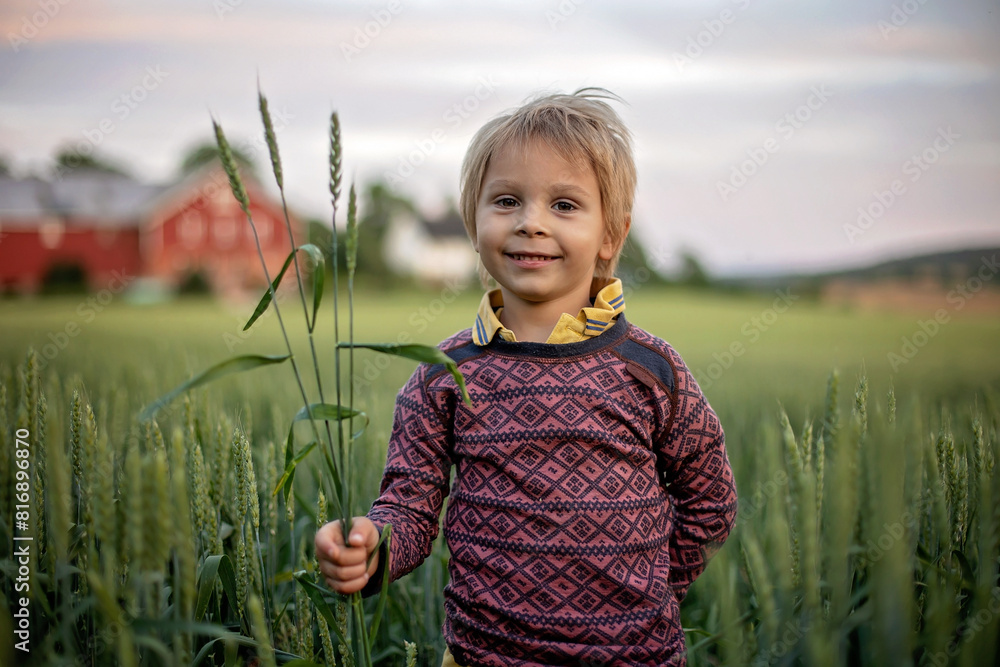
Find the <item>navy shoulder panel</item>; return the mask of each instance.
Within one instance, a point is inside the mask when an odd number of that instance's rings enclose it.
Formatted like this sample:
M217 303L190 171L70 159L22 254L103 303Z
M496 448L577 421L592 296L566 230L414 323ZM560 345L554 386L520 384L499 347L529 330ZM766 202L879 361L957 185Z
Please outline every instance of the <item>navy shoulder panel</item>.
M476 345L470 340L466 343L452 348L443 350L445 354L453 360L456 364L460 365L467 360L483 353L483 348ZM435 364L428 368L426 378L433 378L447 370L444 364Z
M635 340L630 337L625 337L614 349L617 354L627 362L635 363L646 370L661 382L671 394L675 392L675 381L674 370L664 353Z

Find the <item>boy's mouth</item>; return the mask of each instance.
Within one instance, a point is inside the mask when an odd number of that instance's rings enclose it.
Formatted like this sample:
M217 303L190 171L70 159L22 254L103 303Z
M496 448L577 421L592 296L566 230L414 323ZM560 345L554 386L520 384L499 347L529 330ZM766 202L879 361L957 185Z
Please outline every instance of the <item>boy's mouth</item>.
M507 257L519 262L541 262L554 261L558 257L538 254L514 253L505 253Z

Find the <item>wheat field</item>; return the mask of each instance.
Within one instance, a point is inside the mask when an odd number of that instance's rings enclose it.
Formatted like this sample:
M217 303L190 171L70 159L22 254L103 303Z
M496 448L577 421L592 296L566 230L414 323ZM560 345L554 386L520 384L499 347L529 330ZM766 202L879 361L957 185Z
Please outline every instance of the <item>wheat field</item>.
M312 533L331 511L321 494L319 457L307 458L298 469L288 500L273 491L282 474L290 418L302 405L287 369L262 368L193 391L162 409L153 425L138 421L140 409L197 371L234 354L271 354L281 346L276 322L266 316L249 333L240 330L253 307L194 301L139 307L118 298L107 304L89 304L84 296L0 302L4 333L0 357L0 663L97 665L352 664L350 654L293 573L313 571ZM998 663L1000 488L997 478L1000 360L996 353L1000 316L956 316L932 333L923 313L867 313L829 308L801 296L779 311L774 294L740 297L639 285L628 291L628 318L677 347L722 420L741 498L738 525L682 607L690 665L986 665ZM422 568L392 585L372 657L377 664L440 664L447 549L441 542ZM469 324L481 293L472 283L438 290L356 295L356 340L436 342ZM371 421L353 448L353 510L362 513L377 493L395 395L416 363L359 352L355 368L356 399ZM320 345L320 367L332 375L332 355ZM348 610L331 596L332 608L342 617ZM307 345L304 335L292 340L297 352Z

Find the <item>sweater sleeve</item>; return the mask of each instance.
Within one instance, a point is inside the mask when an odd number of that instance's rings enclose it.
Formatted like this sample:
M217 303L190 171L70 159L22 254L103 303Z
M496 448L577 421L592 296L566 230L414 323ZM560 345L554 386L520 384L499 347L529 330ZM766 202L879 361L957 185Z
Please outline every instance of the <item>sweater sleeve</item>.
M397 396L393 424L379 496L367 515L381 532L385 524L393 525L389 563L390 580L395 580L416 568L430 553L439 528L439 518L449 487L451 460L451 430L439 407L434 405L426 387L427 365L421 365ZM366 596L378 591L386 563L384 548L380 554L379 570L362 592Z
M736 518L737 500L734 478L725 447L725 437L717 416L708 403L690 372L674 351L675 384L671 402L671 417L658 452L664 462L667 491L672 498L676 512L674 533L669 544L670 572L669 581L678 599L683 599L692 583L702 572L711 556L717 552L731 531Z

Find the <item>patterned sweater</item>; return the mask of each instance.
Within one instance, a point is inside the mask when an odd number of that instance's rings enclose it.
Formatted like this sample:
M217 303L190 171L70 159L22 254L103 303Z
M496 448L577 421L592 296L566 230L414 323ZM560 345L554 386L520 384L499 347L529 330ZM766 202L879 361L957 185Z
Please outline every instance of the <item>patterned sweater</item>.
M459 363L474 405L464 405L453 379L442 366L421 365L399 394L380 495L367 516L378 526L393 524L390 578L397 579L415 568L430 554L444 501L451 491L443 526L450 554L444 635L451 652L460 665L684 665L684 643L678 603L730 531L736 514L736 491L719 421L678 354L665 342L631 324L623 316L599 337L562 345L494 340L485 347L475 346L467 329L442 342L440 348ZM377 590L385 555L365 593Z

